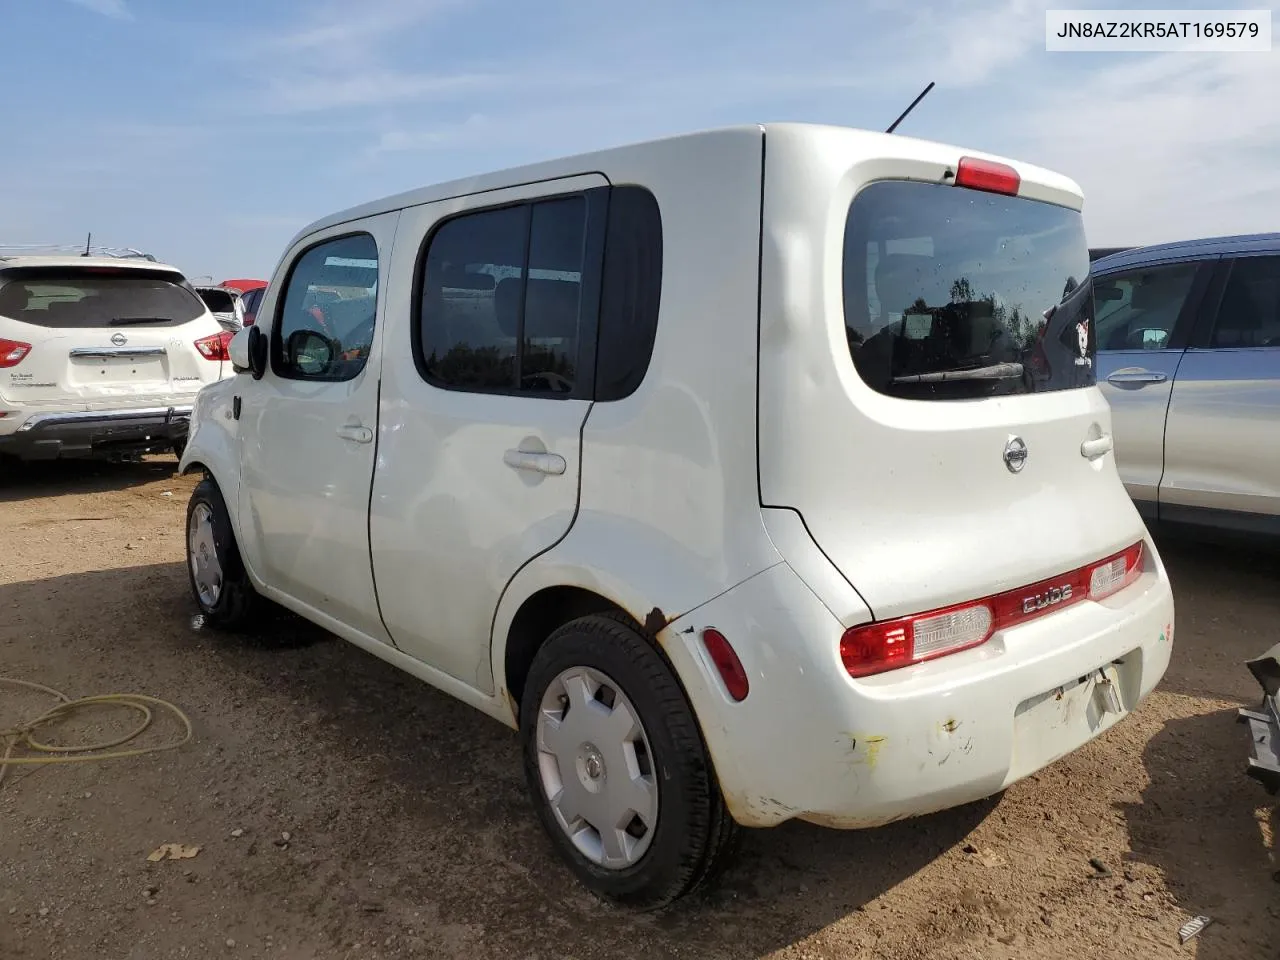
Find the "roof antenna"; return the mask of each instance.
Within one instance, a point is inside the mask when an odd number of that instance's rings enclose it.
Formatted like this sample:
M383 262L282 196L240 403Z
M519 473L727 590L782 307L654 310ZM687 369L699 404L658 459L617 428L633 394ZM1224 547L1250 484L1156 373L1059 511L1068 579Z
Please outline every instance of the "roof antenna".
M931 81L894 122L887 129L886 133L892 134L898 126L907 116L935 86L935 83Z
M84 257L88 257L90 254L91 236L92 238L91 230L87 236L85 251L82 255Z

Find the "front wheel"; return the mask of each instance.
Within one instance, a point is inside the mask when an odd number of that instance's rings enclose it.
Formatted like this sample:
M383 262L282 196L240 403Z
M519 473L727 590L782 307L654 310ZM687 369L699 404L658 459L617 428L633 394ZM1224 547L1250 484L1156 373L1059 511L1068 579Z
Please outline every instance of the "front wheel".
M220 629L237 630L248 626L257 605L257 595L247 575L236 544L229 515L219 488L214 480L206 478L196 486L189 501L187 513L187 565L192 592L207 624Z
M659 907L685 895L722 867L739 831L723 803L713 768L692 711L670 666L633 624L614 617L596 615L575 620L556 631L536 654L523 694L520 720L527 780L540 818L558 851L582 883L598 895L629 906Z

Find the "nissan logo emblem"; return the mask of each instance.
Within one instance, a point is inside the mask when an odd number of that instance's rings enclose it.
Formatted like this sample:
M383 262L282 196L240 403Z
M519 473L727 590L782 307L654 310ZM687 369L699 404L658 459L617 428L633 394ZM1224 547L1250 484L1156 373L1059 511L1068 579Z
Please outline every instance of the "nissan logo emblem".
M1009 438L1004 448L1003 457L1005 463L1010 472L1017 473L1023 469L1028 455L1027 446L1021 438L1015 435Z
M127 342L127 338L123 333L117 332L112 335L110 339L111 343L117 346L124 346Z

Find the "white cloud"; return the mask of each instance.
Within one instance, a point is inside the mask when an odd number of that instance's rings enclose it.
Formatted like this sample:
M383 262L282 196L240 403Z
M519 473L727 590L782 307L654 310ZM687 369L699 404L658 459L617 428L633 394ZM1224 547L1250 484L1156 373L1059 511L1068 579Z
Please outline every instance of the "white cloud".
M291 32L264 32L241 48L244 71L258 91L252 102L265 113L305 113L344 108L432 100L495 85L500 79L483 71L435 72L397 64L386 48L407 35L420 34L430 23L461 4L461 0L360 0L358 17L352 15L350 4L332 0L312 6L304 22Z
M133 15L126 5L125 0L70 0L70 2L93 12L109 18L125 20L133 19Z
M1169 53L1122 61L1084 76L1079 82L1058 90L1028 116L1021 154L1028 159L1062 171L1079 181L1086 194L1085 217L1093 245L1157 242L1222 234L1274 230L1280 208L1280 181L1275 174L1275 158L1280 155L1280 113L1273 108L1273 92L1280 88L1280 59L1264 54L1198 54Z

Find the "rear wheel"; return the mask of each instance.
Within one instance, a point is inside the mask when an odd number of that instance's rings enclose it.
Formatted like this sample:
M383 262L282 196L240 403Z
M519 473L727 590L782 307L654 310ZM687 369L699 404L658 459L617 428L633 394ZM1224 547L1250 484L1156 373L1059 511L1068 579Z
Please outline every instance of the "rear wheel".
M724 805L711 763L691 709L670 666L633 624L605 614L575 620L556 631L536 654L522 698L521 721L526 776L540 818L558 851L584 885L602 897L630 906L658 907L683 896L716 872L726 860L739 831Z
M237 630L246 627L253 617L259 601L242 562L232 531L231 521L219 488L214 480L206 478L197 485L190 499L187 512L187 566L193 595L208 625L227 630Z

